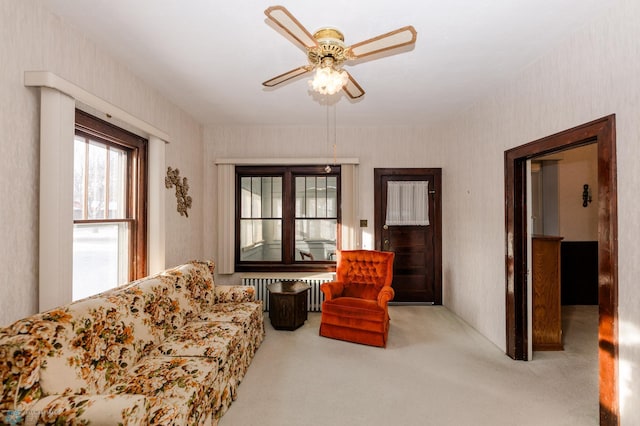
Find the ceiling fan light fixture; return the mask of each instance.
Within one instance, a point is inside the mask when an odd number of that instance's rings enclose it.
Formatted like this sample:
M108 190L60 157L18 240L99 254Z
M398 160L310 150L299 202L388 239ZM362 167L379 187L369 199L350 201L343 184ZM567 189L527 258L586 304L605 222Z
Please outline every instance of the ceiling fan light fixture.
M317 67L313 80L309 80L309 86L315 91L324 95L331 95L335 94L342 89L342 87L348 82L348 74L343 70L337 70L331 65L327 66Z
M295 44L307 51L308 65L299 67L279 75L262 83L265 87L273 87L306 73L315 70L315 77L308 83L311 89L322 94L332 95L343 89L348 98L355 99L362 97L365 93L361 86L354 79L352 75L341 69L343 63L388 51L405 46L411 46L415 44L417 36L416 30L410 25L363 41L346 47L343 33L334 27L323 27L312 35L284 6L272 6L265 9L265 14L270 21L288 34Z

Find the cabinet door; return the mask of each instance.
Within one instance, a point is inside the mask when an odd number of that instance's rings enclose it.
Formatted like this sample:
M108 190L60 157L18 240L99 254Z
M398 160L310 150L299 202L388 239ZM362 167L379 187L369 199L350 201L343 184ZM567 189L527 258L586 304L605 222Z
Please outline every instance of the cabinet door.
M560 267L560 237L538 237L533 239L532 254L533 290L532 294L533 312L533 350L562 350L561 308Z
M270 295L270 317L272 325L276 328L280 327L285 328L293 327L295 315L294 308L293 298L287 295L278 295Z

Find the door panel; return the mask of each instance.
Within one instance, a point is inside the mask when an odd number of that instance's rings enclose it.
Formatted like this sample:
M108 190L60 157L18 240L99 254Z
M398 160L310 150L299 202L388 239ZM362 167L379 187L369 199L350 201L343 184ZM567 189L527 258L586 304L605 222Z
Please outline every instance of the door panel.
M375 239L376 249L395 252L393 288L395 292L394 302L423 302L438 304L442 304L441 261L441 208L440 201L441 169L374 169L375 185ZM386 210L387 183L391 181L429 181L429 226L385 226Z

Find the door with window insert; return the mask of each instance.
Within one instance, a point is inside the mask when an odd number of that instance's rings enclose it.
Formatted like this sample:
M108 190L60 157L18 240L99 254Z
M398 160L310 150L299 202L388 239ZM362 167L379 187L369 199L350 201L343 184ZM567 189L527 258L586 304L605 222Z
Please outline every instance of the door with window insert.
M376 169L374 171L375 191L374 199L375 207L375 245L377 250L393 251L395 253L393 286L395 293L394 302L432 303L442 304L441 243L441 169L424 168L410 169Z

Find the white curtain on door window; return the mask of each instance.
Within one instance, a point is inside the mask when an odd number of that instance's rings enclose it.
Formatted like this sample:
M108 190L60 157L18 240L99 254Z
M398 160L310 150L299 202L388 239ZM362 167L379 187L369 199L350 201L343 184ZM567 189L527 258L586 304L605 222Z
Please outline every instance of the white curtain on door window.
M385 224L390 226L429 225L429 192L428 181L391 181L387 183L387 211Z

